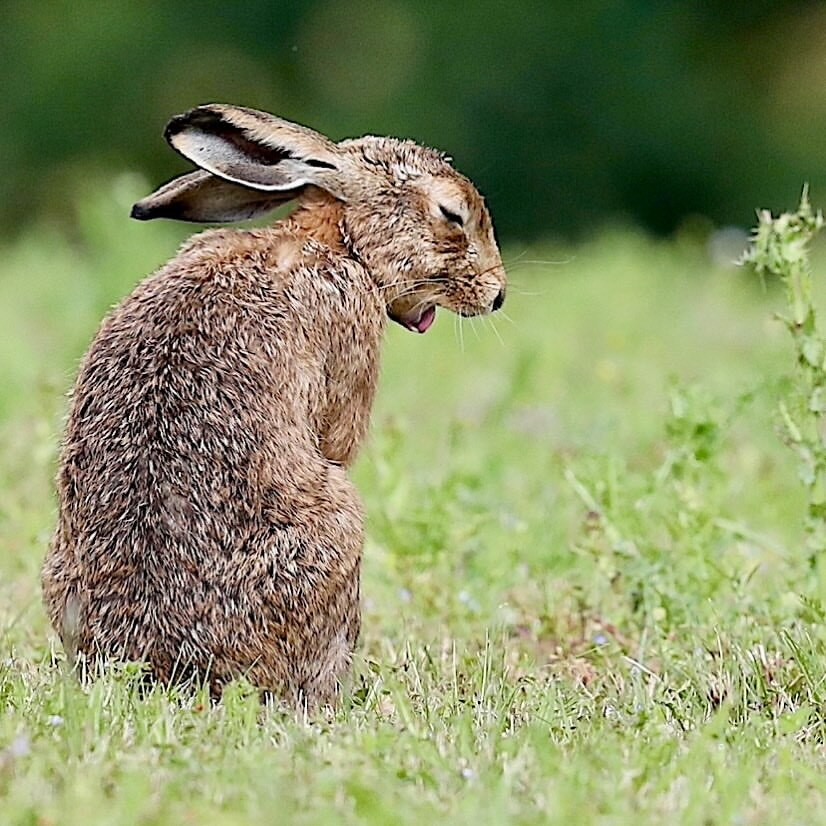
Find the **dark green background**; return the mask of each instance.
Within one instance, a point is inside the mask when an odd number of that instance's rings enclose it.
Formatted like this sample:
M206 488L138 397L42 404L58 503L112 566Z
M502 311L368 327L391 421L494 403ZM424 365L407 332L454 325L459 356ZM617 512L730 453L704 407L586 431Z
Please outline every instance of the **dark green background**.
M371 132L407 136L447 150L488 196L501 235L507 240L581 234L609 220L629 220L661 233L674 230L690 215L703 215L718 223L752 224L754 207L793 205L804 180L811 183L815 200L826 198L826 4L818 2L707 2L624 0L553 2L482 0L469 3L335 0L172 3L150 0L132 2L5 0L0 7L0 49L3 116L0 134L0 204L7 232L43 211L69 218L76 188L124 170L142 170L153 184L186 167L160 139L168 116L198 103L218 100L260 107L313 126L336 138Z

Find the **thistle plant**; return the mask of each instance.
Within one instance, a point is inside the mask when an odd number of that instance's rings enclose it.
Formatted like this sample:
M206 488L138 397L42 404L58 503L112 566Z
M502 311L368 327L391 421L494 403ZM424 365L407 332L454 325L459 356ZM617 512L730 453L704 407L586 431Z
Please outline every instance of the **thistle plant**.
M779 278L785 289L787 311L778 316L792 336L796 359L796 365L790 392L777 403L782 438L796 453L800 461L800 478L807 492L806 533L813 564L817 563L826 547L826 440L824 432L824 414L826 410L826 341L819 327L811 287L810 241L824 225L823 213L812 209L805 187L797 211L775 217L767 210L759 211L751 245L742 262L751 265L763 280L767 275Z

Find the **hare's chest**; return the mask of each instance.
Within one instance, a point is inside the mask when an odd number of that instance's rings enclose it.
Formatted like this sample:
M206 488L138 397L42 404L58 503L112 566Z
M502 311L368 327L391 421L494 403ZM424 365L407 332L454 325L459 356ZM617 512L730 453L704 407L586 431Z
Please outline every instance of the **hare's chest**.
M320 442L322 451L328 459L347 465L353 460L369 426L369 420L378 380L380 360L380 347L386 315L378 296L369 289L355 290L351 284L329 326L329 341L324 368L324 400L320 422Z

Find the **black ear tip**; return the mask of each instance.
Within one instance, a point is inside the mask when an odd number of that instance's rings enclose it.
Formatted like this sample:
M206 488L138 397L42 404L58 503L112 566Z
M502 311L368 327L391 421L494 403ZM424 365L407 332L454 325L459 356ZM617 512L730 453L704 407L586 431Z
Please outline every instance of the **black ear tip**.
M182 131L190 120L190 112L173 117L167 124L164 130L164 138L168 141L177 134Z
M153 210L147 207L141 202L137 202L132 207L130 213L130 218L143 221L151 219L153 217Z
M194 127L212 124L221 119L221 114L212 104L204 104L172 117L167 124L164 130L164 138L168 141L187 127Z

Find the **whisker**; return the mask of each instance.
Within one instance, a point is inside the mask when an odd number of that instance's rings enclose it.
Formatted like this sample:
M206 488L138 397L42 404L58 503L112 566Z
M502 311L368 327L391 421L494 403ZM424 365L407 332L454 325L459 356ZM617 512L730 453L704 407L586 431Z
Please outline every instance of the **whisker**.
M532 259L519 262L520 266L532 265L553 266L561 266L569 264L576 260L576 254L572 254L571 256L565 259L558 260L550 259Z
M430 282L426 281L415 281L403 285L400 295L414 291L428 286ZM398 288L399 285L384 285L379 287L379 292L389 292L393 287Z
M505 349L505 343L496 326L493 318L485 316L485 320L489 323L501 346Z
M506 267L521 260L528 252L529 248L527 247L514 258L506 261L503 258L503 263Z
M377 286L380 292L386 292L401 288L405 291L422 288L437 283L442 283L442 279L430 278L419 278L410 281L399 283L396 282Z
M394 301L397 301L408 296L416 294L420 290L416 289L412 289L394 296Z
M479 334L475 324L475 318L470 316L469 321L471 329L472 330L477 341L481 341L480 340Z
M532 297L548 295L548 290L540 291L527 291L512 283L508 285L508 291L521 296L528 296Z
M514 320L503 310L501 308L498 312L499 315L507 321L512 324L515 324Z
M393 297L394 301L420 292L421 287L417 285L408 288Z
M426 306L431 303L429 298L424 298L418 302L411 308L410 312L415 313Z
M500 269L504 269L504 265L497 264L490 267L484 269L474 275L473 277L476 278L486 275L486 274Z

